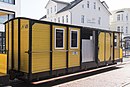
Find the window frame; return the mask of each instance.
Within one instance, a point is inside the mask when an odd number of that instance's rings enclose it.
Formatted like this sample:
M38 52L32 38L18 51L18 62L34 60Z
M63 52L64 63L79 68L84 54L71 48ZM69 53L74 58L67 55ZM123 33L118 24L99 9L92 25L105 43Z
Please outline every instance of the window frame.
M60 17L58 17L58 21L60 24Z
M66 23L68 23L68 15L66 15Z
M120 14L118 14L117 17L117 21L120 21Z
M65 40L65 32L64 28L55 28L55 49L59 49L60 50L65 48L65 45L64 47L65 44L64 45ZM56 47L56 30L63 30L63 47Z
M75 30L71 29L70 32L70 47L72 49L78 49L79 47L79 42L78 44L79 40L79 30ZM72 38L72 33L71 32L72 32L75 31L77 32L77 47L72 47L71 42L72 44L72 40L71 36Z
M87 2L87 8L91 7L90 6L90 2L88 0Z
M65 23L64 16L62 16L62 23Z
M8 3L9 4L15 5L15 0L11 0L11 3L10 0L4 1L6 0L0 0L0 2Z
M94 2L94 9L96 9L96 2Z
M81 15L81 23L84 24L85 22L85 15Z
M55 13L57 10L57 8L58 7L54 6Z

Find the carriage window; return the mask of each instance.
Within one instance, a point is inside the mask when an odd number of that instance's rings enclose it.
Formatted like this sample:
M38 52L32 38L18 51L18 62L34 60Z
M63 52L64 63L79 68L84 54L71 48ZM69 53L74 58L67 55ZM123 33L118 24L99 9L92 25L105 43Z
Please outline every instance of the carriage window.
M114 43L114 47L117 47L117 35L115 35Z
M72 30L71 33L71 40L70 38L71 42L71 48L77 48L78 46L78 31L76 30Z
M58 49L63 49L64 47L64 30L62 29L55 29L55 48Z

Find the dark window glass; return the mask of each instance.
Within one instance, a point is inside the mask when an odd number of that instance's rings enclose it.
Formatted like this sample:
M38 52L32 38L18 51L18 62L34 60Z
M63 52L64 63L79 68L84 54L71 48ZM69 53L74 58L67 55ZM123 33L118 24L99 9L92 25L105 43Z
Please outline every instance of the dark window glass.
M63 30L57 29L56 30L56 48L63 48L63 32L64 34Z
M89 8L89 1L87 1L87 8Z
M117 47L117 33L114 37L114 47Z
M0 0L2 2L13 4L15 4L15 0Z
M71 47L77 47L77 37L78 39L77 35L77 31L71 31Z

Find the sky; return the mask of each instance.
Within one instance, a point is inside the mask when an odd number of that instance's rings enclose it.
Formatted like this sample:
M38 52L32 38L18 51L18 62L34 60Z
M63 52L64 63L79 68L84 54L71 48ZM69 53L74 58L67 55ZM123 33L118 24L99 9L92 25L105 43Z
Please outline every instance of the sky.
M21 15L22 17L26 17L35 19L39 19L46 14L46 12L45 7L47 3L49 0L21 0ZM100 1L105 1L106 2L108 6L110 11L116 10L117 9L126 8L130 8L130 0L102 0ZM59 0L62 1L69 2L74 0Z

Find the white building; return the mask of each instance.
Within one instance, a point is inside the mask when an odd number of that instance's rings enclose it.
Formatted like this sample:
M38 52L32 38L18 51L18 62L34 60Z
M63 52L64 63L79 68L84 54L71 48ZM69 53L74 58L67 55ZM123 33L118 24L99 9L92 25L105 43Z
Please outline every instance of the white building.
M125 9L121 9L113 11L112 10L112 14L110 20L111 18L110 22L111 30L116 30L122 32L123 32L123 37L130 37L130 8L123 8Z
M45 8L46 8L47 12L47 14L43 17L40 19L43 20L50 21L60 23L70 24L79 25L87 27L90 27L102 29L109 29L109 18L111 14L108 9L108 7L106 3L104 1L102 2L99 0L75 0L69 3L61 1L55 0L49 0Z
M4 28L5 30L4 25L3 23L8 20L12 18L20 16L21 11L20 6L21 8L20 4L21 6L20 0L0 0L0 32L4 32L5 31Z

